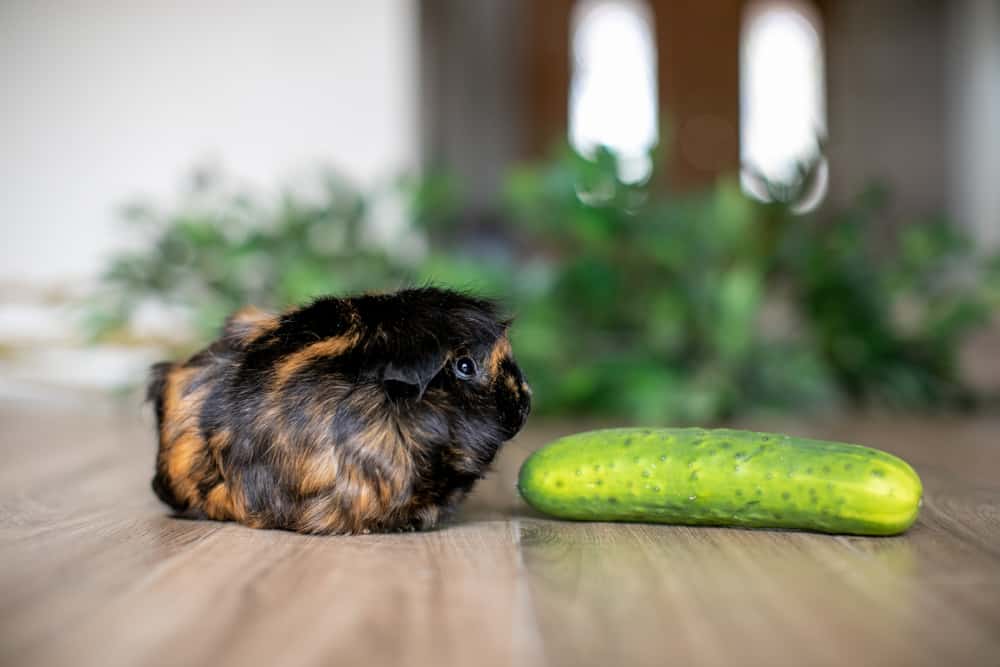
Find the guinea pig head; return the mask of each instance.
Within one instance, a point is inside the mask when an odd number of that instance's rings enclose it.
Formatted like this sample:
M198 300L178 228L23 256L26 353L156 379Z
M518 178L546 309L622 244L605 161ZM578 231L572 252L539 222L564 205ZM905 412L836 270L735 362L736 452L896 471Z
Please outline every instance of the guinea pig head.
M401 417L412 421L418 428L422 419L430 429L436 421L445 420L452 436L459 441L508 440L523 427L531 406L531 390L514 358L508 335L509 321L499 318L497 306L489 301L451 292L428 289L407 291L385 298L392 300L377 304L357 303L362 311L373 305L389 306L389 311L375 317L362 312L362 320L379 321L377 330L369 340L371 358L385 360L378 366L378 376L386 397Z

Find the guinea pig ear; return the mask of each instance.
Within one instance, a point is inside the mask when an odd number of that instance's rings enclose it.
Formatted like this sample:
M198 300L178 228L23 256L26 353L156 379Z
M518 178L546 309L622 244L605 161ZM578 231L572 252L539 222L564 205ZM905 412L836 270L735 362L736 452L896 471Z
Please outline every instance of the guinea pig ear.
M407 361L392 361L386 364L382 373L382 385L388 396L395 399L413 398L417 400L421 399L428 385L437 375L445 365L447 357L443 350L415 360Z

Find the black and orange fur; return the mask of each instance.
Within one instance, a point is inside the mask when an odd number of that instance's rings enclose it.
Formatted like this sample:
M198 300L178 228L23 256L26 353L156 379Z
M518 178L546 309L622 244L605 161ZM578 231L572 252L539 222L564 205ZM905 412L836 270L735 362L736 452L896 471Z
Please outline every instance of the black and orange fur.
M158 497L178 512L265 528L282 528L308 533L343 534L429 528L458 503L489 467L500 445L519 431L530 409L530 390L512 356L506 328L493 303L452 291L427 287L388 294L324 299L275 317L251 307L237 312L227 322L219 339L183 363L156 363L147 394L155 407L159 431L159 449L153 486ZM461 358L475 360L476 376L463 379L454 366Z

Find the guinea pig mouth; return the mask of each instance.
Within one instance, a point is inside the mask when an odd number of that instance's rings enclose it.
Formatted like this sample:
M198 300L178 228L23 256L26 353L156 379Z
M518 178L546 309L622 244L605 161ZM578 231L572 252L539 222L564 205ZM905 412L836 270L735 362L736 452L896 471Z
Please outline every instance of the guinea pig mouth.
M518 432L523 428L531 411L531 402L526 402L521 405L519 412L519 423L517 427Z
M522 399L514 405L508 405L506 410L502 414L501 422L503 430L507 439L512 438L522 430L526 423L531 410L531 401Z

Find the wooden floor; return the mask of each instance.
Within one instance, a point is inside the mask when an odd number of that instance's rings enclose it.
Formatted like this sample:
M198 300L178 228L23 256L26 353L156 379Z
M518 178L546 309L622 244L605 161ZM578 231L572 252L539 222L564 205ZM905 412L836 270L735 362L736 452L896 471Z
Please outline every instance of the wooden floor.
M861 441L905 456L923 477L927 495L920 520L907 535L895 538L837 537L788 532L558 522L535 515L515 496L514 479L525 454L551 436L583 425L545 426L537 423L504 451L496 470L448 527L425 534L323 538L170 518L148 489L154 449L149 419L113 413L95 405L60 408L0 402L0 664L21 666L244 665L674 665L1000 665L1000 420L831 419L815 422L753 424L800 434Z

